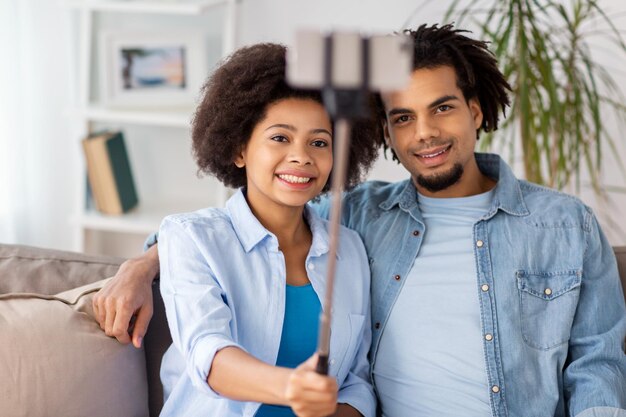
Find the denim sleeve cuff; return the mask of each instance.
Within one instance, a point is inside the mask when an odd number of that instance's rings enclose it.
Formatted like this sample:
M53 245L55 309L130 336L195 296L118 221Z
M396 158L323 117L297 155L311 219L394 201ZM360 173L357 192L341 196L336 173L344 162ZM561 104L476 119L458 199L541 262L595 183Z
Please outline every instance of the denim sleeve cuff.
M363 383L356 383L340 389L338 395L338 403L344 403L349 405L356 409L365 417L375 417L376 413L376 402L374 394L369 384Z
M202 392L208 395L212 398L223 398L209 386L207 379L215 356L218 351L224 348L232 346L245 351L245 349L228 338L211 336L200 340L191 353L191 361L188 365L188 372L194 386Z
M580 413L575 416L577 417L626 417L626 410L618 408L610 407L595 407L584 410Z
M155 233L150 234L146 240L145 240L143 248L144 252L148 250L151 247L158 242L158 232L153 232Z

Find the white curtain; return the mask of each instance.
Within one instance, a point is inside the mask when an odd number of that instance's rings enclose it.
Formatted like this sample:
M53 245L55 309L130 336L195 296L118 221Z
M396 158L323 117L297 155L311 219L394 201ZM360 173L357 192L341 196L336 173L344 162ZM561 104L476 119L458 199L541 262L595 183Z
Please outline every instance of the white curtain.
M71 174L76 162L76 153L73 149L77 141L68 134L70 121L66 115L71 103L69 68L70 70L69 12L59 6L59 2L44 0L0 0L0 243L15 243L62 248L71 248L73 236L69 221L73 203Z
M18 228L20 207L25 201L17 191L24 187L23 176L26 170L20 170L18 162L19 156L23 155L24 142L20 140L24 137L20 132L21 123L20 116L24 96L20 92L23 81L22 73L23 69L23 57L21 45L22 41L19 30L19 5L17 1L4 0L0 2L0 63L0 243L14 242L18 240Z

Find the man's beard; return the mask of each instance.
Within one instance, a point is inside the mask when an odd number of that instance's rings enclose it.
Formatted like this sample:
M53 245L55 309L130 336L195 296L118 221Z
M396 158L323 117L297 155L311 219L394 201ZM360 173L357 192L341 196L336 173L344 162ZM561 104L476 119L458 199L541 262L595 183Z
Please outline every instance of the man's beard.
M463 166L459 163L455 163L453 167L447 172L432 175L427 177L419 174L416 179L418 185L431 192L439 192L453 185L459 181L463 174Z

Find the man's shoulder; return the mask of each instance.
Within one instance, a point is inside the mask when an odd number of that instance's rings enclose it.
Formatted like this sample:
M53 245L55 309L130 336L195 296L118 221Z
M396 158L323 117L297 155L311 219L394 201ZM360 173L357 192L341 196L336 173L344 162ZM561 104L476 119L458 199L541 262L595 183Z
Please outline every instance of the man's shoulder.
M565 225L569 224L570 226L581 225L585 226L592 214L592 210L577 197L551 188L523 180L519 180L520 189L531 217L543 222L556 221Z
M357 186L346 194L346 201L349 204L376 206L388 200L393 199L401 195L409 184L410 180L409 179L397 182L392 182L378 181L374 180L365 182Z
M329 220L320 216L314 209L307 212L307 218L314 234L322 230L326 231L331 229ZM362 246L362 240L357 232L343 225L340 225L339 230L339 234L342 244L348 244L353 247L357 247Z

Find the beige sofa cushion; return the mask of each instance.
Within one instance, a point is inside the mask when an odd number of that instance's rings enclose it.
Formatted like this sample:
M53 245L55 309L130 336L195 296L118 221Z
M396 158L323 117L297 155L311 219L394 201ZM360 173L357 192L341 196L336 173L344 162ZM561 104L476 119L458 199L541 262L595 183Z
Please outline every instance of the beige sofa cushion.
M123 259L119 258L89 255L28 246L0 244L0 294L24 292L51 295L74 288L115 275Z
M13 293L0 295L0 395L2 406L1 416L10 417L24 416L33 417L54 416L75 417L148 416L148 393L144 352L129 345L121 345L116 340L105 335L94 320L91 300L94 293L103 286L104 280L51 296L31 293Z

